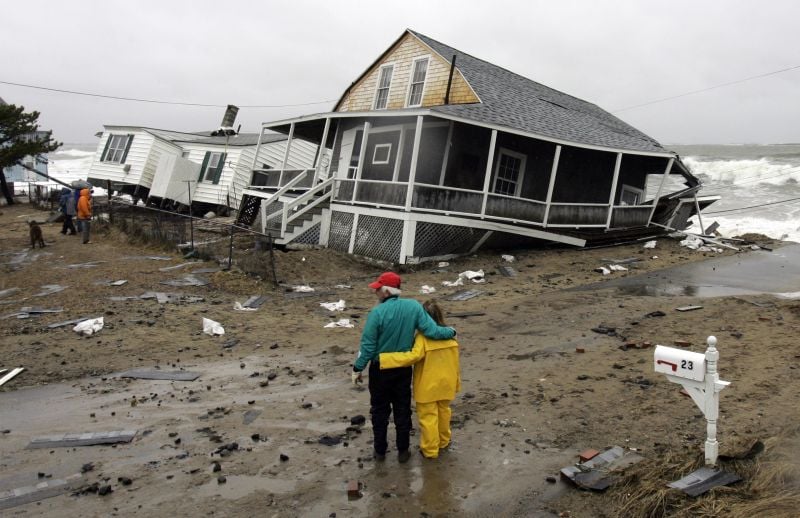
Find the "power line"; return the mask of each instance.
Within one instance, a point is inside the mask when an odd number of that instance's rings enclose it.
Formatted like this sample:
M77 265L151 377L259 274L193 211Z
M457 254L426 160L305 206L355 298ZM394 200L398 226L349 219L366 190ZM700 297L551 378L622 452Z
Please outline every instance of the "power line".
M759 209L763 207L787 203L800 200L800 197L794 198L784 200L757 205L724 210L704 213L710 215L726 213L746 210L755 209Z
M698 90L688 92L643 103L614 110L610 113L616 113L632 109L646 106L691 95L741 83L748 81L786 72L800 68L800 65L794 66L774 71L729 82Z
M133 102L141 102L159 104L204 107L215 107L224 108L228 105L196 103L173 101L166 101L150 99L116 96L101 94L84 92L41 86L4 81L0 81L0 84L4 84L27 88L77 95L126 101ZM326 100L313 102L277 105L240 105L239 108L279 108L304 106L331 103L336 100Z

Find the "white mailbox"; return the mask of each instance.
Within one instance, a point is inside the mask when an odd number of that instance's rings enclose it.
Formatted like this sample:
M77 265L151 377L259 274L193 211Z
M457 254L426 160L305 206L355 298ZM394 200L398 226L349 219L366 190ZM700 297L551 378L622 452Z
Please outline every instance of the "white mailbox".
M655 372L692 380L697 381L703 381L705 376L706 367L705 362L705 354L688 351L681 349L674 348L657 345L654 352Z
M705 444L705 459L707 465L715 465L718 457L718 442L716 438L716 430L719 413L719 392L728 386L729 382L720 380L717 368L719 354L716 348L717 338L710 335L707 339L707 348L705 354L698 353L657 345L654 354L655 371L666 375L669 381L681 384L692 399L703 413L707 421L707 438Z

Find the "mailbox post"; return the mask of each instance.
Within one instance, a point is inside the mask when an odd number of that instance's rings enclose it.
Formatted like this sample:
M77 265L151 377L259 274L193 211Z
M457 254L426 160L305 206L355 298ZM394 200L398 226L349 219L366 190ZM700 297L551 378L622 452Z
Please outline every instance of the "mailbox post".
M704 354L658 345L655 350L654 355L655 371L666 375L669 381L682 384L690 396L703 413L707 421L707 438L705 444L705 457L706 465L716 465L718 453L718 443L716 437L719 408L719 392L729 385L729 382L720 380L717 370L717 365L719 354L716 348L717 338L710 335L707 340L708 348Z

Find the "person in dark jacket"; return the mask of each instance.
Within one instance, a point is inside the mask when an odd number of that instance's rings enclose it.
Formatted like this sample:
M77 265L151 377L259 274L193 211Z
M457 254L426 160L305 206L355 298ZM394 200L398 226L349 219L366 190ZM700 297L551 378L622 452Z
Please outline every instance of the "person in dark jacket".
M65 187L61 191L60 201L59 205L61 211L64 216L61 233L66 235L69 230L69 235L75 235L77 232L73 222L73 219L76 214L76 201L72 192L69 188Z
M379 304L370 311L363 329L358 356L353 366L352 380L354 384L360 383L363 369L370 363L369 374L370 408L374 439L374 455L377 460L384 460L388 445L387 434L389 417L393 412L399 463L405 463L410 457L409 449L411 424L411 366L380 371L378 355L382 353L410 351L414 342L415 333L418 329L423 335L435 340L445 340L455 337L455 330L451 327L439 326L415 299L400 299L401 277L393 272L385 272L369 285L378 298Z

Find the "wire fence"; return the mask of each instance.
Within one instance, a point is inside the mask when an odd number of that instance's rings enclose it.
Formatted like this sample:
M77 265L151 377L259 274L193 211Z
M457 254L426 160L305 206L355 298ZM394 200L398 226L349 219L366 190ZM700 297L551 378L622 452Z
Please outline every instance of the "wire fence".
M171 251L178 250L187 258L196 258L215 261L225 269L236 268L270 282L277 287L272 237L235 224L233 218L206 219L160 209L133 204L120 198L95 198L93 205L93 217L101 223L125 233L130 241L159 247Z

